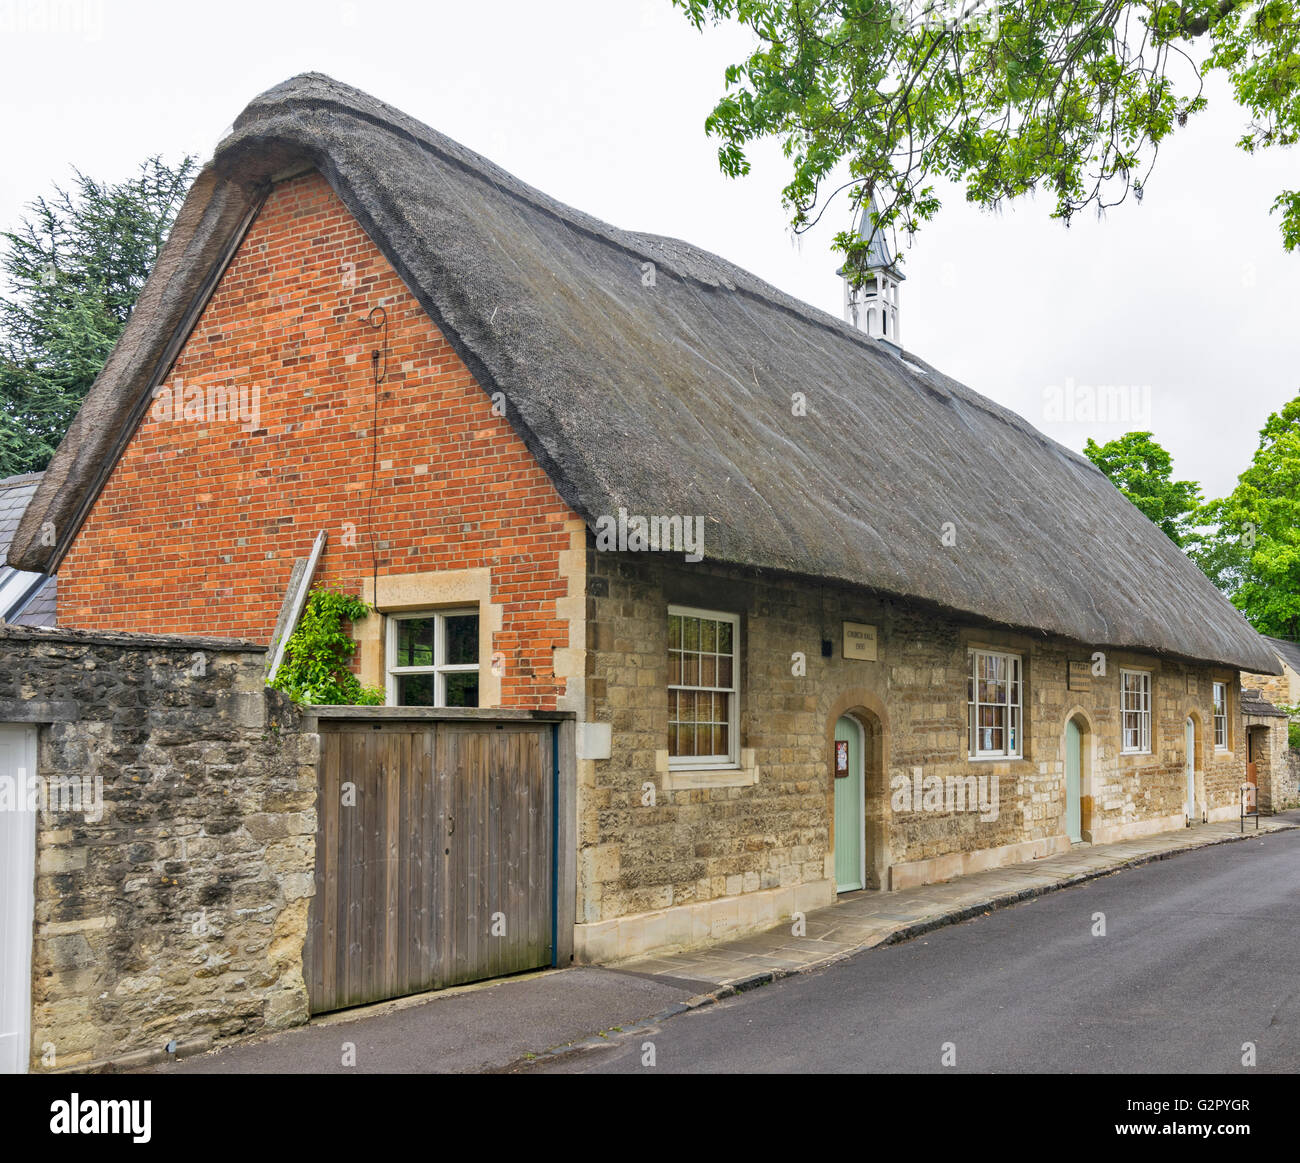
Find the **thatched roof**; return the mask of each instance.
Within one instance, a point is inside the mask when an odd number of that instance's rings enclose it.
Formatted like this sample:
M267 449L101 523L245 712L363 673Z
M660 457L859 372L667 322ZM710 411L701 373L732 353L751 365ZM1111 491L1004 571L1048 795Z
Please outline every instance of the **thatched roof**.
M437 323L488 393L504 392L511 422L573 508L592 525L604 514L705 515L705 559L870 587L1007 625L1058 634L1098 647L1130 647L1264 671L1277 662L1255 632L1209 582L1090 462L909 354L907 358L712 254L675 239L623 231L562 205L408 116L326 76L294 77L252 101L199 177L119 344L49 469L10 556L27 569L55 566L171 359L192 315L272 177L305 165L318 167ZM61 533L57 547L40 547L35 530L48 518ZM956 525L956 547L940 544L947 522ZM807 416L792 414L795 392L806 396Z

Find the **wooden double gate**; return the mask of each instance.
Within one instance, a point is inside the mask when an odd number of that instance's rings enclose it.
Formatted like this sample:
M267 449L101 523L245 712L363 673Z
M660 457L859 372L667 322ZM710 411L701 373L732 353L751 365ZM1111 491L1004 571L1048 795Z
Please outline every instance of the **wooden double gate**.
M318 1013L550 965L555 955L555 726L550 722L321 721L315 887L303 964L312 1012Z

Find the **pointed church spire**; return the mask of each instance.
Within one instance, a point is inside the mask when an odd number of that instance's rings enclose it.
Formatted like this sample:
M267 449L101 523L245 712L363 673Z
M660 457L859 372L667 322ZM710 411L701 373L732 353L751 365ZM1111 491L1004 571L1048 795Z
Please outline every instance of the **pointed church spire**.
M844 285L844 314L845 320L874 338L882 339L901 349L899 318L899 285L904 277L898 270L884 231L873 227L873 213L878 213L879 208L873 192L870 206L860 206L854 228L857 234L868 242L867 249L861 261L865 278L859 287L854 287L843 266L839 271Z

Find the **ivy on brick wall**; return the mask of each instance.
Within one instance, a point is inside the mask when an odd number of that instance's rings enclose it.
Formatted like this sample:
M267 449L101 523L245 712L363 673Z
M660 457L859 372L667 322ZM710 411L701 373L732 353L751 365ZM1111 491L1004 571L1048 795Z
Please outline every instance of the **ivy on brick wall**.
M358 597L333 590L318 583L311 588L301 619L286 643L284 660L269 685L303 704L330 705L383 705L386 695L382 688L363 685L349 666L358 645L345 630L344 621L354 623L370 615L370 607Z

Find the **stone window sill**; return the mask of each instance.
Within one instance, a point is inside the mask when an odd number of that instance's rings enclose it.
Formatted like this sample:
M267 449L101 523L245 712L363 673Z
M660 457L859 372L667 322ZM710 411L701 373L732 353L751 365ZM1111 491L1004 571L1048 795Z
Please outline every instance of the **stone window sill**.
M755 763L753 749L740 749L740 764L714 768L690 768L676 769L670 768L668 750L656 751L656 766L662 790L667 791L713 788L743 787L757 785L760 774Z

